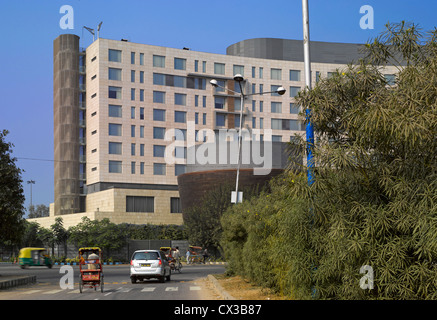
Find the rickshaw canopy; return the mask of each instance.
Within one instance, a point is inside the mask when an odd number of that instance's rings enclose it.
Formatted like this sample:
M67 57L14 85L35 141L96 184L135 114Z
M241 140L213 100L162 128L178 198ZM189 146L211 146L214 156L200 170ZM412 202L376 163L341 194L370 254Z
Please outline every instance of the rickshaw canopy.
M79 254L82 254L88 252L99 253L99 254L101 253L101 249L98 247L84 247L79 249Z
M46 251L46 249L44 248L31 247L28 247L20 249L19 254L19 258L30 258L31 256L31 252L34 251Z

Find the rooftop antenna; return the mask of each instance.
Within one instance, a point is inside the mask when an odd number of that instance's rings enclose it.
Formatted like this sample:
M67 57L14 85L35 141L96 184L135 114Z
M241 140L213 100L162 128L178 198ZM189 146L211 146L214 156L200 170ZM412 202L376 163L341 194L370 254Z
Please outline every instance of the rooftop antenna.
M94 29L88 28L90 27L83 26L83 28L84 28L88 31L93 35L93 43L95 40L95 33Z
M99 33L103 22L100 22L97 28L97 39L99 39Z

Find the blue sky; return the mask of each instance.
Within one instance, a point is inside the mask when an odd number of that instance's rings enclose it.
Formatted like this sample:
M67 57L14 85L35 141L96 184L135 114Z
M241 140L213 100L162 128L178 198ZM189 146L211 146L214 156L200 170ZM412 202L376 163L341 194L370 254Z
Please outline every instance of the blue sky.
M302 39L302 13L301 0L241 0L237 1L179 0L154 1L150 0L18 0L14 1L2 1L0 5L0 28L1 32L0 69L0 129L7 129L11 132L6 139L15 145L13 155L18 158L17 165L25 171L22 176L27 208L30 203L30 186L25 182L30 179L37 181L33 188L33 204L48 204L54 200L53 153L53 41L61 33L72 33L81 37L81 47L87 47L92 41L92 36L81 27L86 26L94 28L103 20L100 37L111 39L127 39L134 42L177 48L187 47L197 51L225 54L227 46L245 39L263 37ZM310 39L316 41L364 43L377 36L388 22L398 22L402 20L418 23L425 31L436 27L437 0L309 0L310 16ZM62 30L58 23L63 15L59 12L62 5L70 5L74 10L74 30ZM371 5L374 12L374 29L360 29L360 20L364 14L359 14L362 5Z

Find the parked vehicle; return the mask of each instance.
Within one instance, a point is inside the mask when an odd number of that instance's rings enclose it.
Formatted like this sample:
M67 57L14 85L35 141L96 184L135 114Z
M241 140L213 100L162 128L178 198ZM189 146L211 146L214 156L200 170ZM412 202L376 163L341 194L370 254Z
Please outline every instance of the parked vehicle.
M19 257L18 262L22 269L26 268L30 266L46 266L51 269L52 265L52 261L47 253L45 248L26 247L21 249L19 253Z
M104 286L103 274L102 265L102 252L100 248L96 247L88 247L84 248L79 248L79 268L80 272L79 285L79 290L81 294L84 287L94 288L95 291L99 286L102 293L103 292Z
M171 271L169 263L166 257L164 252L159 250L138 250L133 253L130 264L130 274L131 282L135 284L137 280L143 281L145 279L157 278L160 282L164 282L171 279Z

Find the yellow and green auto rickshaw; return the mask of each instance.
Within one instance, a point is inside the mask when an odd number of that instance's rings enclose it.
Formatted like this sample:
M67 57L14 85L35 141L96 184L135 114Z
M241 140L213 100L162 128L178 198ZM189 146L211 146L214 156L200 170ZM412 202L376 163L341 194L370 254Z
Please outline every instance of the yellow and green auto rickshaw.
M18 261L21 268L26 268L30 266L46 266L49 268L53 267L52 266L52 262L50 258L46 253L46 249L42 248L26 247L28 248L22 248L19 253L19 257Z

